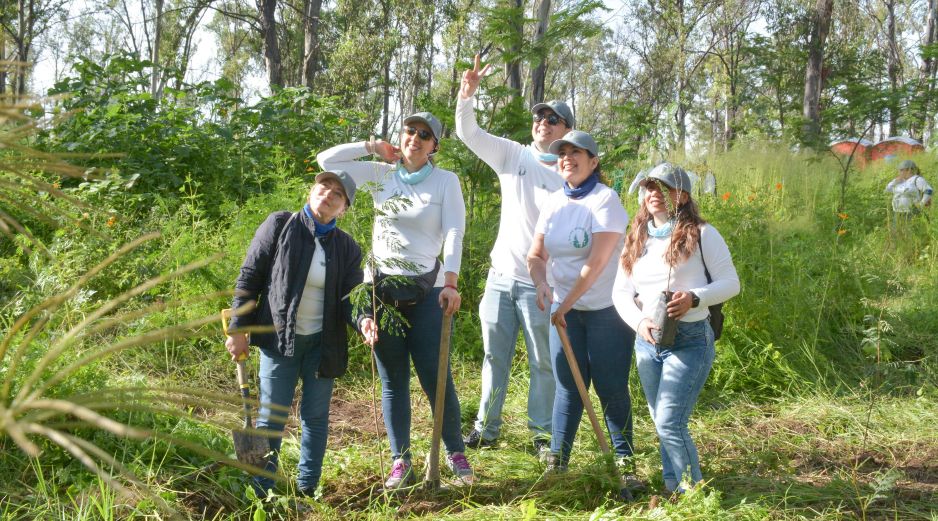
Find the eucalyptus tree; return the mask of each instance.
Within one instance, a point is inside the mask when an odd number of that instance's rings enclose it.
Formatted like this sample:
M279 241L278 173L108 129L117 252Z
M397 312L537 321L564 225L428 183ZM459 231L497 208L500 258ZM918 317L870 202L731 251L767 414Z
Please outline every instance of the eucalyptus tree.
M805 73L803 108L803 116L804 120L802 132L804 141L814 145L819 144L821 119L820 103L822 87L822 69L824 61L824 47L830 30L833 5L833 0L817 0L811 12L810 37L808 45L808 55Z
M5 93L8 81L15 96L23 96L26 92L27 78L31 71L27 65L34 57L34 45L37 39L54 24L56 14L67 8L71 0L17 0L13 2L4 2L0 9L0 26L2 33L0 40L4 46L0 50L0 60L18 62L18 66L12 68L13 76L12 80L4 73L0 85L0 94ZM8 41L13 45L12 53L5 48Z

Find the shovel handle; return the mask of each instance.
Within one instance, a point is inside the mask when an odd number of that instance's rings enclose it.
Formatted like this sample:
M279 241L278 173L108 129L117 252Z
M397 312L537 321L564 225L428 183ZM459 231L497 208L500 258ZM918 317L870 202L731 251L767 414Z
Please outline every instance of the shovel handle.
M440 478L440 469L439 465L441 440L449 359L451 330L453 318L444 314L442 320L438 368L433 416L433 428L430 451L426 476L426 481L432 486L438 485Z
M594 432L601 450L605 455L611 452L594 410L580 370L574 355L572 349L565 327L555 325L559 337L563 348L564 353L582 401L583 405L586 410Z

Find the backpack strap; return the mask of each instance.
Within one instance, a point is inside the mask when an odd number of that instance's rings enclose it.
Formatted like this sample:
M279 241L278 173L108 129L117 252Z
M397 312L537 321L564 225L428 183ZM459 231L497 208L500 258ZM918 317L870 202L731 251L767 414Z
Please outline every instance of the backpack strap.
M710 274L705 261L704 254L702 247L702 233L698 240L698 246L701 254L701 258L705 273L705 276L707 280L708 284L712 283L712 278Z

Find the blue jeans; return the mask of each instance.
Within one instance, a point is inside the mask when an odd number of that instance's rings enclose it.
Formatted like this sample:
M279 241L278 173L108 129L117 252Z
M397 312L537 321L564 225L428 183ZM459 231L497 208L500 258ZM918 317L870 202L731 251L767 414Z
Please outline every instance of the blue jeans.
M519 329L523 332L527 351L530 380L527 405L528 427L534 437L550 434L555 383L552 370L549 343L549 313L538 308L536 302L536 289L533 285L518 281L490 270L488 276L484 293L479 307L484 353L481 376L481 395L478 415L474 426L482 435L482 439L491 440L497 438L502 424L502 410L506 397L511 365L515 350Z
M604 309L591 311L572 310L566 314L567 332L575 358L587 389L591 383L595 386L612 443L612 449L617 457L633 455L633 421L628 382L634 333L620 317L613 306ZM560 455L561 464L568 464L572 446L582 417L584 407L568 364L556 329L552 327L550 331L550 346L553 359L553 368L557 385L553 410L553 434L551 442L551 451ZM555 302L552 311L559 306Z
M282 434L298 381L302 377L303 383L299 412L301 423L301 440L297 484L300 489L315 489L318 484L327 441L330 399L332 395L333 379L321 378L317 375L321 357L321 332L311 335L296 335L294 357L286 357L264 350L260 350L260 386L259 399L261 404L256 425L257 429L269 429ZM266 470L276 472L278 464L278 455L282 441L282 437L273 437L268 439L271 451ZM265 492L274 486L273 480L263 477L255 477L255 487ZM281 406L272 410L270 404Z
M689 417L708 376L715 357L714 336L708 320L704 319L696 322L679 322L674 346L669 349L658 350L638 336L635 342L636 360L639 376L659 440L665 486L671 491L679 490L682 478L687 475L694 484L702 480L698 452L688 430Z
M410 459L410 438L411 416L410 391L410 365L411 359L421 386L429 401L432 410L435 400L441 330L443 314L438 302L441 288L433 288L420 303L399 310L410 324L404 331L404 336L397 336L381 328L374 350L382 383L382 409L393 458ZM464 452L465 448L460 431L461 413L450 369L448 365L443 417L442 440L447 452Z

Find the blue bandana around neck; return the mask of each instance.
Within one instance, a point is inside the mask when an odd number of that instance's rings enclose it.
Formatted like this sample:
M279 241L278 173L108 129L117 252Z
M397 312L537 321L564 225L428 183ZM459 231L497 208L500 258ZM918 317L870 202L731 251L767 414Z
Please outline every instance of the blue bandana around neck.
M566 196L573 199L579 199L590 193L599 182L599 175L595 170L587 179L576 188L571 188L567 182L564 182L563 189Z
M315 228L315 237L323 237L336 228L337 221L335 218L327 224L321 224L313 215L308 203L303 206L304 214L313 221Z
M532 154L540 161L546 163L557 163L558 157L556 154L541 152L533 142L529 146Z
M657 238L662 238L670 236L673 230L673 219L669 219L665 224L659 227L655 227L653 219L648 221L647 225L648 233L651 236Z
M415 172L408 172L400 160L397 164L397 176L405 183L411 185L419 183L428 177L433 170L434 166L429 160L422 168Z

